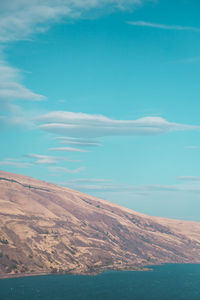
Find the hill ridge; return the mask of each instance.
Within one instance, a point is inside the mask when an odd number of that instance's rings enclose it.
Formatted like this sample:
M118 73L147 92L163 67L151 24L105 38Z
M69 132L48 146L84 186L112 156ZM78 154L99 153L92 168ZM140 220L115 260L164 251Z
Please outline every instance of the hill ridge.
M182 221L148 216L100 199L63 187L22 175L0 171L0 276L6 276L24 274L36 274L63 273L89 274L111 269L140 269L144 266L167 263L200 263L200 223L187 221Z

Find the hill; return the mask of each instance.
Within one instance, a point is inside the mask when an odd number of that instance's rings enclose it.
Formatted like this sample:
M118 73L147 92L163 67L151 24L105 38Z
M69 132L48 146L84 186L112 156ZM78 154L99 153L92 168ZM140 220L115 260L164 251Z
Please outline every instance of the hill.
M147 216L106 201L66 188L58 186L28 177L0 171L0 277L18 274L26 274L73 273L86 274L99 272L110 269L139 269L147 265L167 263L200 263L200 223L167 219Z

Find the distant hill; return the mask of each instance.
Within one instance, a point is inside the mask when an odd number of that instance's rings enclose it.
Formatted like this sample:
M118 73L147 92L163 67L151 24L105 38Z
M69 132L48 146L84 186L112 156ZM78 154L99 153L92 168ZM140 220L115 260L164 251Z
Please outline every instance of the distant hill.
M23 176L0 171L0 277L18 274L32 274L69 273L89 274L111 269L139 269L143 266L166 263L200 263L200 223L167 219L147 216L106 201L73 190Z

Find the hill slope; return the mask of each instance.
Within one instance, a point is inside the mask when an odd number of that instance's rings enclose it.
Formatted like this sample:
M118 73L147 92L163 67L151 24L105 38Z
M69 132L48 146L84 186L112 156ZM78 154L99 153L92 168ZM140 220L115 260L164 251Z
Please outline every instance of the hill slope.
M142 266L164 263L200 263L200 223L173 220L146 216L106 201L95 198L73 190L33 179L28 177L0 171L0 276L25 273L26 274L60 272L83 273L93 273L108 269L124 269L129 268L136 269Z

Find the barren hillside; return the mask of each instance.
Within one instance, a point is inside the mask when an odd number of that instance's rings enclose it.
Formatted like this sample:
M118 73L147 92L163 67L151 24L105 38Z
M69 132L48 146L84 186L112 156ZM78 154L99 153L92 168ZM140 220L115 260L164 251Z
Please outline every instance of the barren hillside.
M7 276L13 274L37 274L56 272L89 274L108 269L137 269L143 266L164 263L200 263L200 223L173 220L146 216L103 200L92 197L76 191L23 176L0 171L0 276Z

